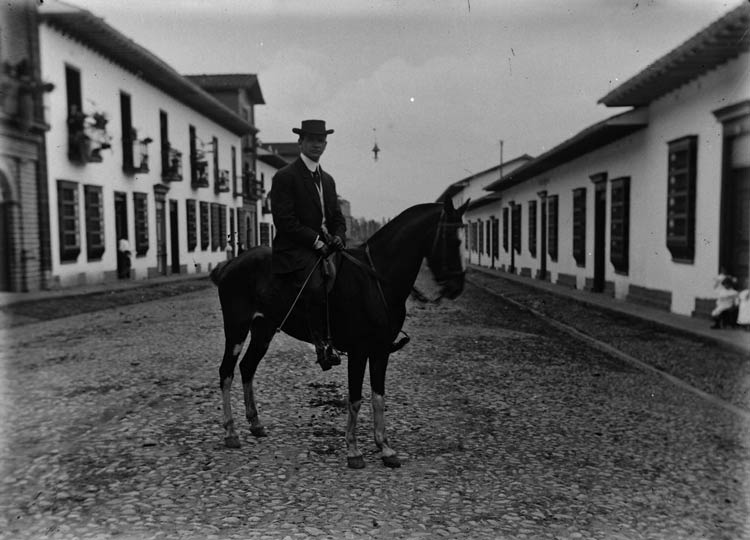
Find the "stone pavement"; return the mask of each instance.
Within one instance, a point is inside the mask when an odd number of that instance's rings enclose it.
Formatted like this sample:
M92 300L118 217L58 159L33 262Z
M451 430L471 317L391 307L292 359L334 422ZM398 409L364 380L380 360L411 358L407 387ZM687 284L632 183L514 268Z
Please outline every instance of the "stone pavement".
M13 328L2 352L3 382L0 404L0 539L47 539L359 539L664 539L741 538L750 536L748 427L714 405L599 353L469 284L460 299L435 306L410 305L406 327L413 341L392 358L387 381L388 438L405 463L397 470L382 467L371 439L372 425L368 404L363 404L359 437L368 467L360 472L346 469L343 435L346 372L341 368L321 373L308 346L279 334L258 372L256 390L260 414L271 436L256 440L240 425L241 450L223 447L217 370L223 345L218 300L213 289ZM234 413L242 419L241 392L236 384L233 394Z
M616 299L606 295L562 286L545 281L520 276L513 274L475 265L470 265L471 271L481 272L486 275L495 276L538 289L544 290L556 295L566 297L581 302L597 306L601 308L632 316L707 339L736 350L750 354L750 331L742 329L730 329L714 330L710 329L711 322L704 319L676 314L634 303Z

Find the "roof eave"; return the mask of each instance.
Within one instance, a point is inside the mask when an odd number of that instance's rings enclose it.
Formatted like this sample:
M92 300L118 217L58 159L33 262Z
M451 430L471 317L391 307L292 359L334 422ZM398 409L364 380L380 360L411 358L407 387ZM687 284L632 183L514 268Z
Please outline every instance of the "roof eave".
M648 110L644 108L639 108L620 114L588 127L572 137L510 173L502 179L495 181L484 188L488 191L499 192L575 159L616 141L648 126Z
M188 80L160 59L110 26L102 19L85 10L40 12L40 20L80 41L127 70L209 118L238 136L258 132L254 127L198 86Z

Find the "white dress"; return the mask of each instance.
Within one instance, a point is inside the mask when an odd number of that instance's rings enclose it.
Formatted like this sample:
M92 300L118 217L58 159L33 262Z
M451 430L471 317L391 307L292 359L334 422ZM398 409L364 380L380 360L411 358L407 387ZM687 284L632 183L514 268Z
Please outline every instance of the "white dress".
M750 290L746 289L739 293L738 298L738 310L737 324L744 325L750 325Z

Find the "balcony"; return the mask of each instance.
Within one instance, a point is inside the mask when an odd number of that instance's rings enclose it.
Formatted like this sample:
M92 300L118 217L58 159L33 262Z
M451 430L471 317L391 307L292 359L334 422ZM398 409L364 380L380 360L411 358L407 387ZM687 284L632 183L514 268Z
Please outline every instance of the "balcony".
M229 192L231 187L230 184L230 174L228 170L220 170L217 178L215 184L215 193Z
M205 152L200 149L196 149L195 156L192 162L192 185L193 189L204 188L210 187L208 175L208 162L205 158Z
M123 150L124 160L123 169L127 174L145 173L149 173L149 160L148 145L153 141L149 136L142 139L138 139L137 131L133 128L130 140L123 141Z
M262 199L264 192L262 182L256 179L255 172L247 170L243 172L242 181L243 193L242 191L243 199L247 202L254 202Z
M108 121L106 113L85 114L73 106L68 117L68 156L71 161L81 164L92 163L98 163L104 161L100 151L111 148L111 138L106 129Z
M162 180L168 182L183 181L182 172L182 153L178 150L169 146L167 142L166 148L162 150L166 153L166 159L164 169L162 173Z

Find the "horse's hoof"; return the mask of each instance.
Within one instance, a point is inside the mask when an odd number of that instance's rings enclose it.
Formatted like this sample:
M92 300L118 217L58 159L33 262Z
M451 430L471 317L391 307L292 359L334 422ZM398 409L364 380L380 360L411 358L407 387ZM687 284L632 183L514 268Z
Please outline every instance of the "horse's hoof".
M233 435L225 437L224 442L225 440L225 446L228 448L240 448L241 446L239 438L237 435Z
M256 427L251 427L250 430L251 434L256 437L267 437L268 435L264 426L260 426Z
M382 460L384 465L389 468L400 468L401 464L400 459L395 455L390 456L382 456Z
M363 456L359 455L361 456L356 456L352 457L347 455L347 467L354 469L361 469L365 468L365 462Z

